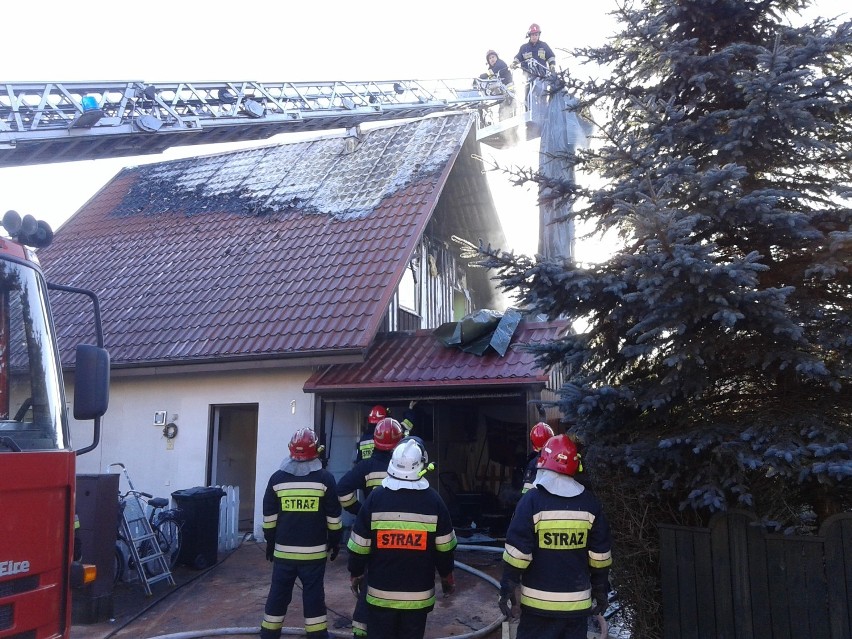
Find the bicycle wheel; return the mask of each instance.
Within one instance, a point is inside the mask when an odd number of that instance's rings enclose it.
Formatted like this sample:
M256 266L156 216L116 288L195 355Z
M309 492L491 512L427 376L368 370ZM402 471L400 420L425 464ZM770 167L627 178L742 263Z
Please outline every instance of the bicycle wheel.
M123 537L118 537L116 541L114 556L114 572L113 583L117 584L125 578L125 574L131 555L129 545Z
M157 540L168 565L170 570L173 570L177 563L182 541L181 528L173 519L164 519L157 524L156 530Z
M147 577L153 577L164 573L162 566L159 560L153 559L149 561L148 559L160 553L159 549L159 545L155 543L153 539L146 539L139 544L138 551L140 561Z

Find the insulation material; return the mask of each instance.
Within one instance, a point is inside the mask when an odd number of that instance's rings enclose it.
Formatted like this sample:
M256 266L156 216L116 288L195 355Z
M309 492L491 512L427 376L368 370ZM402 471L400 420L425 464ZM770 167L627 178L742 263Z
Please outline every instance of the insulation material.
M475 311L467 315L457 322L447 322L435 329L434 334L446 347L455 346L465 352L482 356L489 347L503 357L508 349L514 334L522 318L521 314L518 310L511 308L502 314L497 311L486 309Z
M549 93L544 81L536 81L532 87L531 106L534 121L540 125L541 133L539 156L539 172L546 180L574 182L573 158L577 148L587 147L592 125L572 109L577 102L563 90ZM570 203L549 201L549 187L543 185L540 189L538 255L546 259L573 260L575 236Z

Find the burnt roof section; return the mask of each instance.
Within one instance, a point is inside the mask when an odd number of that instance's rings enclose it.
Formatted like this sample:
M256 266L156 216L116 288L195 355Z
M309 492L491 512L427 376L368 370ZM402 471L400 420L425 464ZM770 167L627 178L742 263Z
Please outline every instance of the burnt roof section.
M404 333L392 333L379 336L365 361L358 364L341 364L328 366L312 375L304 386L304 391L322 394L349 393L414 389L421 391L456 387L465 389L516 386L545 385L549 378L548 373L537 364L534 357L524 346L529 344L551 341L564 333L568 326L568 322L521 322L515 332L506 354L502 357L491 348L483 356L467 353L455 347L447 347L429 330Z
M295 357L361 357L371 344L413 250L441 200L440 209L455 218L439 224L464 238L506 244L480 164L470 156L478 151L469 114L425 118L363 133L359 138L328 138L152 164L122 170L57 232L53 244L38 253L50 281L94 290L100 298L106 343L114 367L141 366ZM73 362L73 346L91 339L79 304L61 292L53 300L63 362ZM488 293L478 303L487 305L494 290L483 273L480 285Z

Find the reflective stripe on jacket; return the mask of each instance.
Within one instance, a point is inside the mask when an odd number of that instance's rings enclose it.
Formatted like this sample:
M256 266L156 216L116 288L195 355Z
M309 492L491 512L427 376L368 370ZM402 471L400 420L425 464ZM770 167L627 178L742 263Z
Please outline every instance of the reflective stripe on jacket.
M392 451L375 450L370 458L359 462L343 476L337 484L338 497L342 507L356 515L360 507L357 494L358 490L363 490L365 499L374 488L381 485L382 480L387 476L387 470L391 457Z
M422 490L392 490L379 486L370 495L359 512L349 538L349 572L356 576L367 573L367 603L384 608L431 610L435 602L434 582L436 569L441 577L449 575L454 568L454 550L457 544L448 509L437 492L430 488Z
M302 476L296 476L282 470L276 471L269 480L263 499L263 526L266 539L274 539L275 545L274 555L276 559L299 561L324 561L327 556L327 547L339 545L342 528L341 507L337 497L336 483L332 474L323 468Z
M609 527L599 501L587 489L575 497L563 497L551 494L539 485L521 496L507 532L503 558L505 566L504 574L519 574L521 586L520 604L530 612L552 616L569 616L587 614L592 605L591 591L592 585L606 583L611 562L611 539Z

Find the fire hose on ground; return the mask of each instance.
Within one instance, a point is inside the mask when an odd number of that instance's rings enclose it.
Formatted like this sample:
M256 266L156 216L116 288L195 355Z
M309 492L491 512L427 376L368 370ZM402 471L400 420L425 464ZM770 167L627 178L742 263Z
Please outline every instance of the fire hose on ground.
M256 636L259 632L259 627L237 627L211 630L203 630L187 631L156 636L148 639L204 639L208 637L231 636ZM486 636L500 627L505 618L501 613L495 620L482 628L466 633L439 639L473 639ZM500 584L497 580L487 574L456 560L455 567L482 579L492 585L499 590ZM492 552L502 553L504 548L461 544L457 546L458 550L477 552ZM282 629L282 635L293 636L305 636L304 628L286 627ZM601 630L600 638L607 637L607 623L601 614L598 618ZM345 632L333 630L329 630L330 636L348 639L351 635L351 630Z

